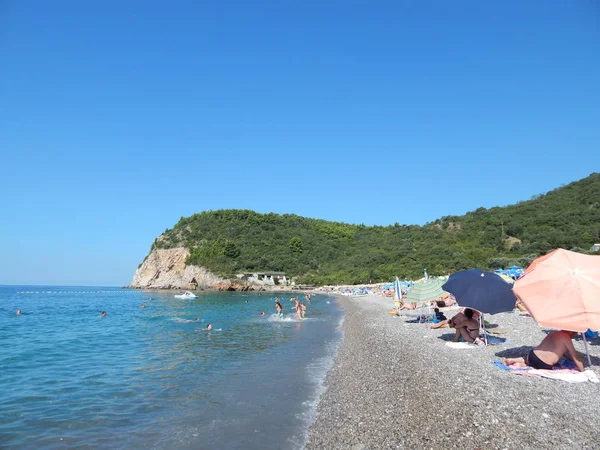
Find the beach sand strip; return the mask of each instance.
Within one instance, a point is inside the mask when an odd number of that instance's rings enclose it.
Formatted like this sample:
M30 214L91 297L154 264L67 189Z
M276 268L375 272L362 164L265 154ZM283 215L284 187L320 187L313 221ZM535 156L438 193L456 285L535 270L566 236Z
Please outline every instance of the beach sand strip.
M503 331L504 344L453 350L445 344L453 335L453 329L432 330L424 324L412 324L404 322L411 317L397 317L387 314L392 305L391 299L372 296L351 297L335 296L346 312L342 328L344 337L335 362L325 381L326 389L317 408L317 417L310 429L306 449L380 449L389 448L442 449L600 448L600 385L588 382L577 384L520 376L496 368L492 361L508 356L521 356L543 339L545 333L531 317L524 317L515 312L484 317ZM599 373L600 342L590 344L594 372ZM577 341L574 346L580 351L584 351L583 342Z

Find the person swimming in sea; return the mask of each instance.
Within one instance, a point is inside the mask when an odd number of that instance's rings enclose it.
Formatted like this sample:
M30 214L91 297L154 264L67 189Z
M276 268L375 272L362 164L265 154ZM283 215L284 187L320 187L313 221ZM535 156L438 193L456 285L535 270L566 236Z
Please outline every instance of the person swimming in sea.
M23 313L22 312L19 308L16 312L16 315L19 316Z
M102 318L106 317L107 314L106 311L102 311L100 315Z
M204 331L211 331L213 327L212 328L212 324L208 324L205 328L201 329Z
M265 315L265 312L262 312L258 315L263 316Z
M140 304L140 308L146 308L146 304L144 302L141 306Z

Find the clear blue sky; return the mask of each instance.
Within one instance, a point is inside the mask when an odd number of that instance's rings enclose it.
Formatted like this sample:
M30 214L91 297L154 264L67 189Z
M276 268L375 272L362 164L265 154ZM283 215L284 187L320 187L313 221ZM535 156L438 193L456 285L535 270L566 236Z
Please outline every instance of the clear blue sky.
M126 285L156 237L183 216L210 209L241 208L364 224L424 223L448 214L461 214L481 206L506 205L584 177L600 168L600 5L593 0L569 1L297 1L56 1L0 0L0 284L57 284Z

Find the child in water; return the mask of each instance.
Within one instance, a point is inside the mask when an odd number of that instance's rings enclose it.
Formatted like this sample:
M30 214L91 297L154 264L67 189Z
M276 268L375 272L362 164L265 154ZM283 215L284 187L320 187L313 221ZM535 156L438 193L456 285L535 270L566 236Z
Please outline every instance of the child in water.
M275 301L275 306L277 310L277 313L280 318L283 318L283 308L277 297Z

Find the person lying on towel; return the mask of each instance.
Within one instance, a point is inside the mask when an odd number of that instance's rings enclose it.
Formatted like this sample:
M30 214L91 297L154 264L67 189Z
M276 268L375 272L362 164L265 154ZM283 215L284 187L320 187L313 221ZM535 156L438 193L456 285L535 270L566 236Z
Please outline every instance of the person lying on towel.
M456 301L453 296L449 295L446 295L448 296L438 298L438 299L432 302L432 306L436 306L440 308L444 307L448 307L456 305Z
M511 358L506 358L503 362L506 366L520 368L528 366L538 369L550 370L563 356L573 361L580 372L584 371L583 363L573 344L572 339L576 333L569 331L560 330L550 332L535 349L532 349L525 357Z
M416 309L416 304L414 303L408 302L404 302L399 309L400 310L412 310Z

